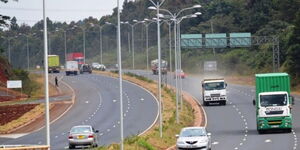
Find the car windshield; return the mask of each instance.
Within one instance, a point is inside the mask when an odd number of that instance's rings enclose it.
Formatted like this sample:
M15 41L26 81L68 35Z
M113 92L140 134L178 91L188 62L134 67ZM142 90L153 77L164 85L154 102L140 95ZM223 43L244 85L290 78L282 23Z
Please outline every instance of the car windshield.
M276 95L261 95L260 98L260 103L262 107L273 106L283 106L287 105L287 95L285 94L280 94Z
M224 82L212 82L210 83L205 83L204 86L205 90L220 90L225 89Z
M205 129L185 129L187 130L183 130L180 134L180 137L193 137L202 136L206 136L206 132Z
M91 133L92 132L90 127L75 127L71 129L70 133Z

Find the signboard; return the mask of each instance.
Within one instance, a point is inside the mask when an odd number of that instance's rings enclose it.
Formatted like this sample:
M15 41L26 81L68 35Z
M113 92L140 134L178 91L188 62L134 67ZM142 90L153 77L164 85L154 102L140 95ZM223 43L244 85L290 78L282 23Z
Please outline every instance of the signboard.
M8 80L7 83L7 88L22 88L22 81L20 80Z
M205 61L204 64L204 71L217 71L217 61Z
M250 47L251 45L251 33L232 33L228 34L230 35L230 47Z
M206 48L226 48L227 46L227 42L226 33L218 33L214 34L205 34L205 44Z
M202 45L202 34L182 34L181 37L181 47L193 47L195 48L202 47L203 43ZM187 39L189 40L186 40Z

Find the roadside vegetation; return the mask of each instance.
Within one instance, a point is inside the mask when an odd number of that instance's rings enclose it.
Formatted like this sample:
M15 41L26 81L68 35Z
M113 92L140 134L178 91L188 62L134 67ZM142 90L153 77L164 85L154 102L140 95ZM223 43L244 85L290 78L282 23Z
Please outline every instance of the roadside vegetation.
M162 150L172 146L176 144L176 139L175 135L179 133L181 128L188 126L192 126L194 122L194 117L193 110L187 102L183 101L183 108L180 109L180 121L177 125L176 120L176 112L175 93L167 87L162 87L163 112L163 138L160 137L159 126L158 124L155 124L149 131L144 134L140 136L134 135L125 139L124 142L124 149L129 150L135 149L146 150ZM126 73L123 77L124 79L134 83L142 86L157 96L157 83L151 80L149 80L141 76L134 74L130 73ZM119 144L113 144L108 146L103 147L99 147L98 150L115 150L119 149ZM118 75L114 73L105 72L101 72L101 74L105 74L110 76L117 77Z

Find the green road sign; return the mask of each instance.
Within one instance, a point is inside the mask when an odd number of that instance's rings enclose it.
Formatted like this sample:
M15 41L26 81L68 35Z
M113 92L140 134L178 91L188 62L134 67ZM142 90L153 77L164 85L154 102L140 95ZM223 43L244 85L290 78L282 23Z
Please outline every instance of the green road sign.
M202 46L202 34L182 34L181 37L181 47L186 47L201 48Z
M205 34L205 47L208 48L223 48L227 47L227 42L226 33L218 33L214 34Z
M230 47L250 47L251 45L251 33L231 33L229 34L230 38Z

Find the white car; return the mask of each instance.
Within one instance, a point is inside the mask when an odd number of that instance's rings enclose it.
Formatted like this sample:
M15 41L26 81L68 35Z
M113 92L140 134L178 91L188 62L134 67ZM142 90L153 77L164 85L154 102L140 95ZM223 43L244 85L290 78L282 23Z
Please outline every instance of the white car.
M182 129L179 135L176 135L177 139L177 143L176 144L177 150L187 150L192 149L207 150L211 150L211 134L206 131L205 127L187 127Z

